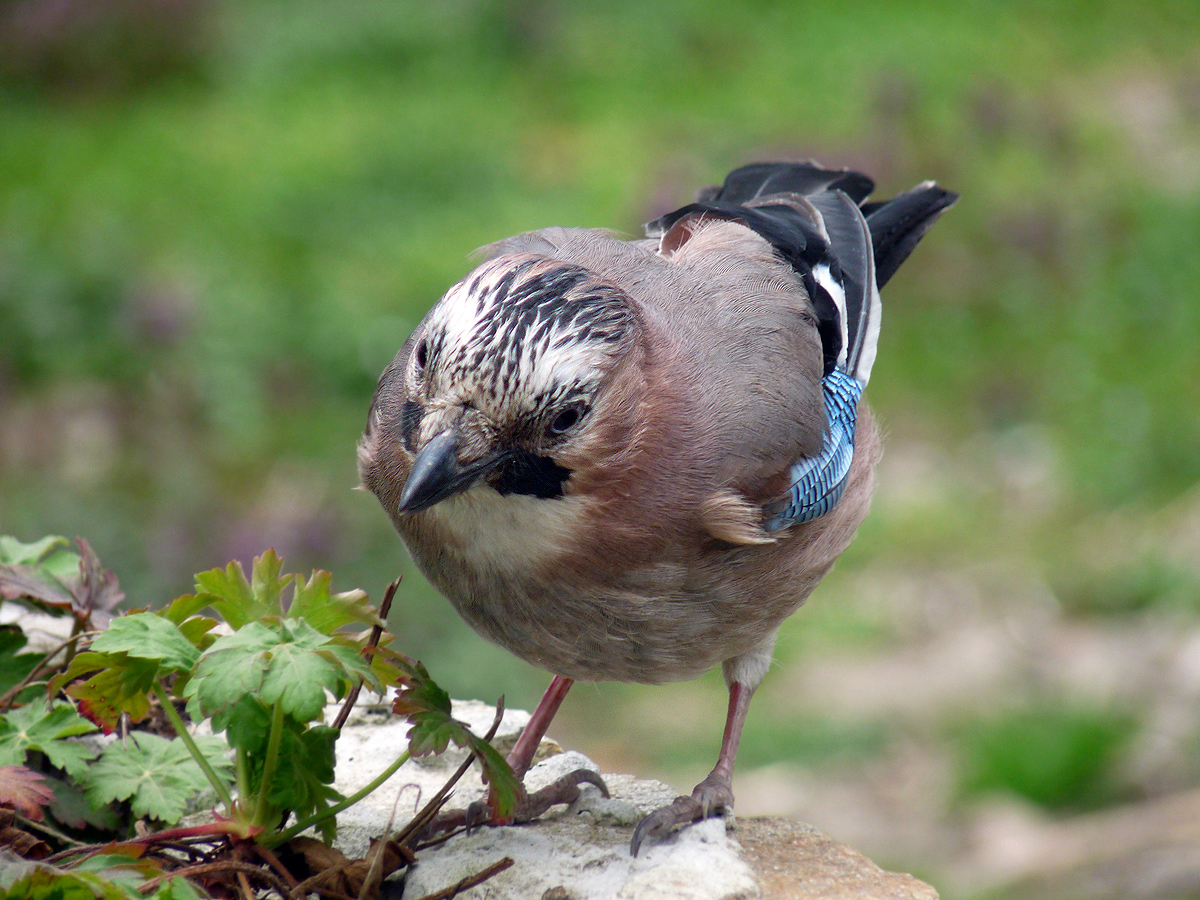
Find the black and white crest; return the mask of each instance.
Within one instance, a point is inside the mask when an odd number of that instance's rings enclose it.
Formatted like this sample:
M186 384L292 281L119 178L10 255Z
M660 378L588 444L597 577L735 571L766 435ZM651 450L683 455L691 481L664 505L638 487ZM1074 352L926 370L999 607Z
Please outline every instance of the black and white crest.
M524 254L502 256L483 265L450 290L432 311L426 325L426 364L436 391L490 400L494 413L530 413L556 403L575 392L587 392L597 386L632 326L633 314L627 298L620 290L581 267Z

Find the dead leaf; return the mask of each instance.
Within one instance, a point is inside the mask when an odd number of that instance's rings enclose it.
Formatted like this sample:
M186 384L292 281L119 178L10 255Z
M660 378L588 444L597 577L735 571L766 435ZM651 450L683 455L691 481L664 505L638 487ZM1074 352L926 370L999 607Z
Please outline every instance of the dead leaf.
M0 805L14 809L25 817L38 822L43 818L42 807L54 801L56 795L44 782L44 777L24 766L16 765L0 766Z

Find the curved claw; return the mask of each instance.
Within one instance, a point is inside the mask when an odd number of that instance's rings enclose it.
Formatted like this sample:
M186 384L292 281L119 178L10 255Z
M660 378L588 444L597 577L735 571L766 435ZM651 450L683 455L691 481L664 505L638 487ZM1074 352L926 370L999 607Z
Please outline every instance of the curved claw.
M477 800L467 806L463 823L464 830L468 833L476 826L491 823L493 819L493 814L486 800Z
M589 769L581 768L568 773L534 793L523 796L517 808L510 817L502 819L495 814L488 800L478 800L468 805L466 809L455 809L442 812L424 830L422 837L428 839L460 827L469 832L476 826L489 825L523 824L535 820L546 812L552 806L572 803L578 798L581 785L590 784L598 788L604 797L610 796L607 786L599 774Z
M580 768L561 777L545 787L527 796L514 816L514 822L521 823L528 822L540 816L554 805L572 803L578 798L581 784L590 784L598 788L605 798L610 796L607 786L599 774L589 769Z
M630 848L631 855L636 857L643 842L648 838L657 838L669 833L677 826L690 823L706 816L700 803L692 797L679 796L672 804L660 808L644 817L635 828L631 841Z
M722 781L707 779L695 787L692 796L679 796L669 805L656 810L643 818L635 828L630 845L631 856L636 857L643 842L648 838L656 839L670 832L676 828L732 809L733 798L730 786Z

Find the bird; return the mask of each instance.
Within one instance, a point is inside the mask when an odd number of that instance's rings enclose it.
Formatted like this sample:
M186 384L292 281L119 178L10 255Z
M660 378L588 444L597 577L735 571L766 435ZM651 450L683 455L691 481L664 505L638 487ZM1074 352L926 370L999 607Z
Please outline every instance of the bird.
M869 201L875 183L863 173L806 162L759 162L733 170L721 185L700 189L692 202L647 224L644 237L627 240L607 230L550 226L483 247L479 264L446 292L409 336L379 379L357 454L361 484L377 497L420 570L478 633L554 677L507 760L520 778L574 681L670 682L694 678L719 665L728 689L728 711L717 763L692 792L647 815L634 830L630 852L704 817L733 812L733 764L752 695L768 671L779 626L801 606L850 543L868 511L882 445L878 428L862 397L876 357L882 310L879 291L957 195L929 180L886 201ZM513 821L527 821L602 779L583 769L524 799Z

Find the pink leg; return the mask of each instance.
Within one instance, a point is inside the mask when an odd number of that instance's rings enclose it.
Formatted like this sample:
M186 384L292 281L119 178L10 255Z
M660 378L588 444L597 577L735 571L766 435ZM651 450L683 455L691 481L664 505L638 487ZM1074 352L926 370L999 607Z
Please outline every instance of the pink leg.
M548 728L573 683L572 679L555 675L507 758L508 763L519 779L523 779ZM578 796L580 784L589 783L597 787L604 796L608 796L607 788L599 775L589 769L579 769L565 775L546 787L525 797L509 822L503 821L492 813L492 824L503 824L528 822L540 816L553 805L572 803ZM490 793L488 807L494 810ZM473 821L472 814L468 811L469 821Z
M561 676L554 677L507 758L508 763L518 778L522 778L527 771L539 745L555 715L573 683L574 680Z
M655 838L668 833L677 826L689 823L733 808L732 774L740 737L754 689L736 681L729 685L729 699L725 729L718 761L708 776L695 787L691 795L678 797L673 803L649 814L636 826L631 842L631 855L637 856L640 846L647 837Z
M729 698L726 722L718 762L706 780L719 779L726 783L731 783L733 769L741 734L754 690L738 682L733 682L729 687Z

